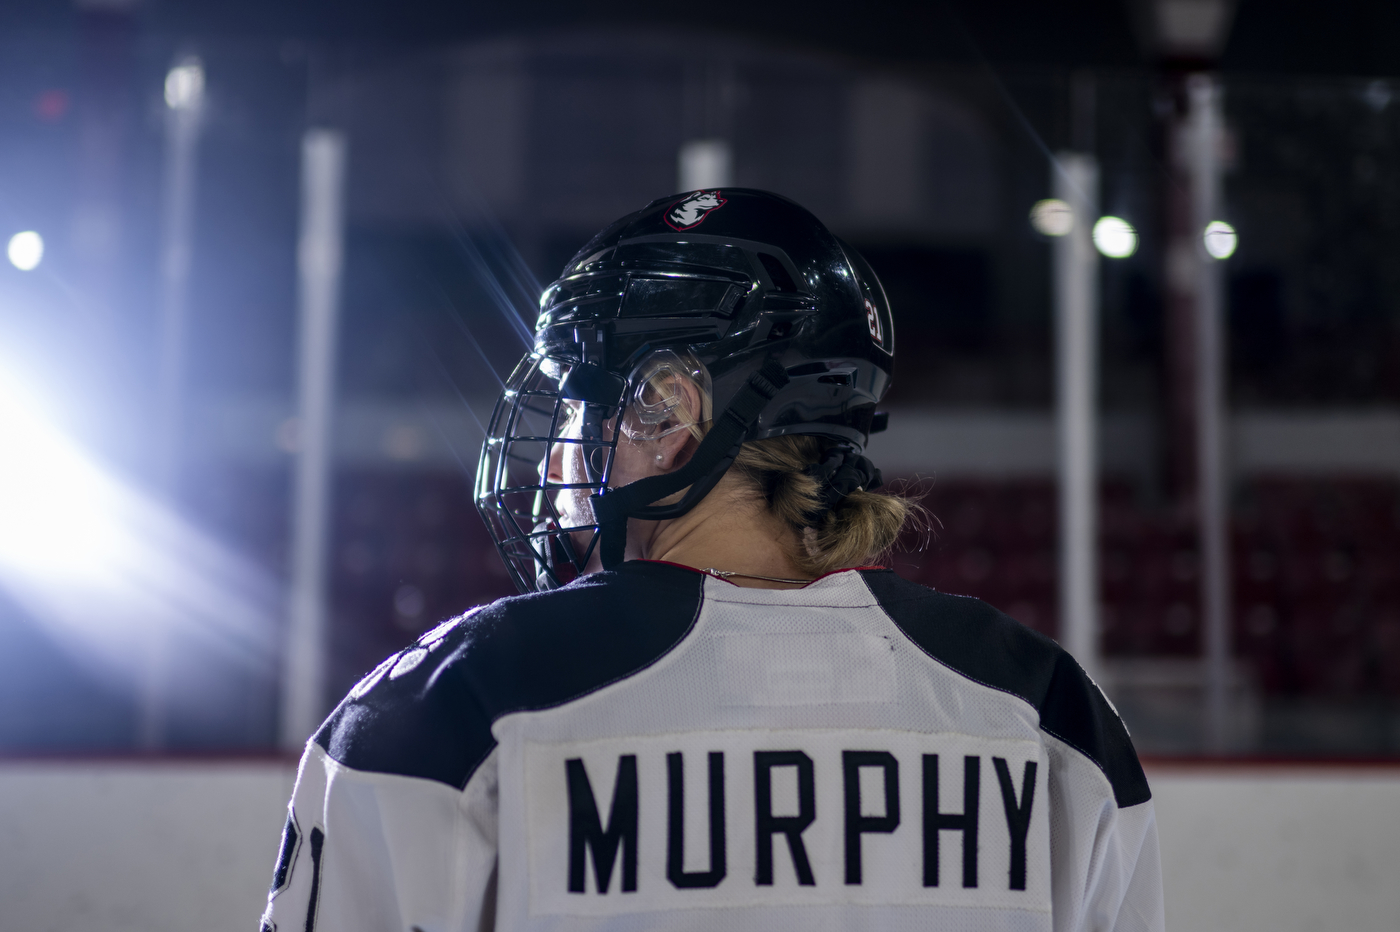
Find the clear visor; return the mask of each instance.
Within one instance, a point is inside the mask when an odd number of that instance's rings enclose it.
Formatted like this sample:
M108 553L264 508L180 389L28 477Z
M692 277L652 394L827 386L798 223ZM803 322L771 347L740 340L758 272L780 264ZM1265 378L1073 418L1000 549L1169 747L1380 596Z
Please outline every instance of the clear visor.
M710 376L705 366L688 354L684 356L669 350L660 350L648 356L629 378L629 401L622 422L622 433L633 441L656 439L687 429L698 440L702 439L712 417L712 394ZM695 405L686 403L687 395L699 401L698 411Z

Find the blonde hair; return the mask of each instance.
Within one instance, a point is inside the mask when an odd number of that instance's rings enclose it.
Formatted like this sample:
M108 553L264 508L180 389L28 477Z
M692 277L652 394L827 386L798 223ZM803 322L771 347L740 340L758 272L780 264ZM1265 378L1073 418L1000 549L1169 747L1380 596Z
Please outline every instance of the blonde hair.
M846 567L868 564L893 547L907 523L919 523L923 510L916 500L897 493L853 492L822 513L821 486L805 469L822 461L834 442L813 436L795 435L748 442L744 444L731 468L766 504L769 509L796 532L803 545L791 555L795 565L804 573L816 576Z

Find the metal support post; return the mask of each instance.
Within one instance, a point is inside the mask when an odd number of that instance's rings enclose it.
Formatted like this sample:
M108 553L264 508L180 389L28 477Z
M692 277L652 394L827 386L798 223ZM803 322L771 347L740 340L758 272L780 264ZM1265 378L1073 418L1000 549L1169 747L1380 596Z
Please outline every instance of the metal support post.
M303 138L301 216L298 255L300 333L299 362L299 424L293 500L291 566L282 696L281 744L288 749L300 749L325 715L327 602L326 581L333 408L339 296L343 259L344 203L347 145L343 132L311 128Z
M161 310L157 363L154 435L154 474L156 485L173 505L178 489L190 270L193 248L193 229L195 210L198 148L204 100L204 70L198 58L185 57L167 74L160 266L159 270ZM139 699L139 744L148 749L159 748L166 743L170 662L177 646L171 643L173 634L163 624L156 624L151 628Z
M160 260L161 320L157 379L156 474L159 485L168 495L174 492L178 477L178 459L188 308L188 291L193 249L197 155L202 120L204 73L199 59L187 58L172 68L167 77L161 256Z
M1098 166L1091 154L1062 152L1054 168L1053 186L1056 197L1070 205L1074 222L1069 234L1056 238L1053 249L1059 484L1059 524L1060 633L1064 645L1092 677L1100 677L1097 521L1097 362L1098 256L1092 241L1092 227L1098 215Z
M1228 543L1228 480L1224 444L1226 412L1222 278L1220 263L1205 251L1203 236L1207 224L1220 215L1222 166L1221 161L1222 112L1219 87L1209 75L1199 74L1187 78L1189 109L1185 130L1188 175L1191 181L1191 209L1196 280L1196 366L1195 407L1197 427L1197 468L1206 734L1208 749L1218 753L1228 749L1230 653L1230 553Z

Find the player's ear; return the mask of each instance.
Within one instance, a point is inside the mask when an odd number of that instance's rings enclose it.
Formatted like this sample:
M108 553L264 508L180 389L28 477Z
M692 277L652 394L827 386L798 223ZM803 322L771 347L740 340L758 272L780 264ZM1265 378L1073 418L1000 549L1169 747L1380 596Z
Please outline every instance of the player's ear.
M703 404L699 387L688 378L676 377L672 383L671 388L680 403L672 412L667 422L661 425L663 434L652 441L656 444L657 467L664 472L670 472L686 464L701 440L697 437L703 416Z

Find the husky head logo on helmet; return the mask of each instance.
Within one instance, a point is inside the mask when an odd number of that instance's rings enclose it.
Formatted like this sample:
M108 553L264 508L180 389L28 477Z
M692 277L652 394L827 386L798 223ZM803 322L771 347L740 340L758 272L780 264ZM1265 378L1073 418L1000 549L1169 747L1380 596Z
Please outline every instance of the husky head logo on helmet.
M666 214L666 224L677 230L687 230L699 225L711 211L718 209L727 202L721 197L719 190L713 191L698 191L677 202Z
M662 199L604 229L583 248L542 296L533 349L513 371L491 418L477 473L476 501L515 583L523 591L551 588L623 559L627 518L662 519L682 515L707 495L729 467L743 442L791 434L820 435L861 453L871 432L884 427L874 408L890 386L895 336L885 295L870 266L802 207L778 195L756 190L729 189ZM615 481L619 445L651 440L685 429L697 443L688 461L661 475ZM548 466L560 455L577 465L567 482Z

